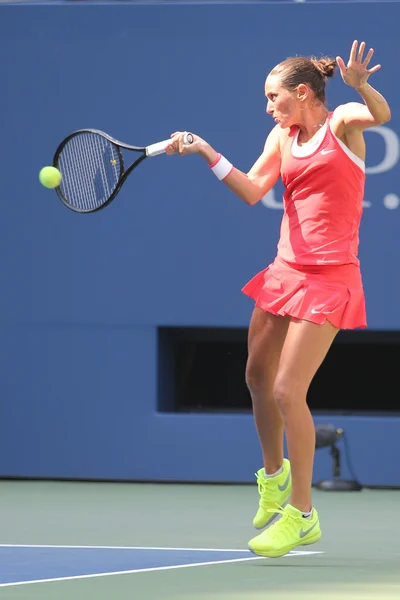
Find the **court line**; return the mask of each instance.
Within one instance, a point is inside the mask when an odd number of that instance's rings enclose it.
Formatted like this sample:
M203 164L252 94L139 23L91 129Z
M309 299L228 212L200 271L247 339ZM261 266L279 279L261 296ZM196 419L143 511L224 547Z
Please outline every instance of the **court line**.
M172 550L181 551L217 552L243 552L248 551L248 548L242 549L231 549L203 548L171 547L167 547L133 546L135 547L127 546L107 546L85 545L63 545L23 544L0 544L0 548L3 547L28 548L51 548L74 549L107 549L114 550L112 549L121 550L147 550L174 551Z
M233 549L203 548L171 547L129 546L107 546L85 545L69 545L33 544L0 544L0 548L49 548L72 549L91 549L122 550L144 550L167 551L187 551L210 552L248 552L249 548ZM314 551L292 550L289 555L298 554L312 554L325 553L322 551Z
M197 563L193 563L181 565L164 566L113 572L92 574L55 578L7 583L1 583L0 587L7 587L40 583L57 582L69 580L75 580L100 577L131 574L145 572L152 572L166 570L170 570L193 567L206 566L231 563L243 562L253 560L259 560L264 559L264 557L256 556L251 556L253 557L245 558L231 559L219 561L212 561ZM321 554L321 551L300 551L295 555L304 554ZM291 556L291 553L284 556ZM25 546L16 546L19 547L27 547ZM36 547L44 547L42 546L33 546ZM50 546L54 548L58 546ZM73 546L73 548L77 548L77 546Z

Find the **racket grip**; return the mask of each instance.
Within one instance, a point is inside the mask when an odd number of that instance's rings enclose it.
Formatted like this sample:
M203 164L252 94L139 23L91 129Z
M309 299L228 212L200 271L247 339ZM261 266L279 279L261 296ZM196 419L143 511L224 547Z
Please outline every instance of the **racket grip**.
M164 153L166 150L167 145L170 143L170 140L165 140L154 144L152 144L146 147L146 155L150 157L160 154Z
M150 145L146 147L146 155L151 157L166 152L166 147L170 144L171 140L165 140L160 142ZM187 131L184 136L184 144L189 145L193 143L194 139L193 135Z

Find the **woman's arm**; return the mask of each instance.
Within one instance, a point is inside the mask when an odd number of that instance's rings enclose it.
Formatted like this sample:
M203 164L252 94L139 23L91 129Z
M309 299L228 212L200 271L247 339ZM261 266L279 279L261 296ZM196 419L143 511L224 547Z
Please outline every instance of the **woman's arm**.
M383 124L389 121L391 117L391 112L388 103L384 97L368 83L369 76L379 70L382 65L377 65L369 70L367 67L374 52L371 48L363 61L363 56L365 49L365 42L361 43L357 53L358 42L354 41L351 49L350 56L347 66L344 63L343 59L339 57L336 58L344 82L354 88L361 96L365 104L355 102L347 103L338 108L338 112L346 129L357 129L362 130L374 126Z
M225 163L227 173L222 180L232 192L249 205L253 205L263 198L267 192L273 188L279 178L281 161L279 140L280 136L280 129L277 125L267 137L263 152L247 174L231 165L222 157ZM198 136L193 134L194 140L192 144L186 146L183 141L185 132L177 132L171 136L171 143L167 150L167 154L186 154L199 153L207 162L211 166L217 164L214 172L218 174L218 160L220 156L207 142Z

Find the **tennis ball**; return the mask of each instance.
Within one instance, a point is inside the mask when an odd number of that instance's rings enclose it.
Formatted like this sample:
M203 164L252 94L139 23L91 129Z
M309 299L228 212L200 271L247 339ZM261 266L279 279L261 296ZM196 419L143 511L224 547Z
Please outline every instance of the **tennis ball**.
M62 178L60 171L56 168L52 166L47 166L42 168L39 174L39 179L41 184L47 188L53 188L57 187L60 183Z

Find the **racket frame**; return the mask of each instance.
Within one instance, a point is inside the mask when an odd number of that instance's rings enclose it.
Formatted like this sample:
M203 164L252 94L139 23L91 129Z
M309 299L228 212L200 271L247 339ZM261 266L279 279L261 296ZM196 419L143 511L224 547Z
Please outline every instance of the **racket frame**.
M71 210L83 214L97 212L110 204L115 198L120 191L125 181L135 168L148 157L163 153L169 140L165 140L145 147L133 146L117 140L101 130L93 129L79 129L68 135L59 145L54 153L53 162L53 166L58 169L60 156L67 143L73 138L81 134L90 133L100 135L114 145L117 151L121 167L121 172L116 186L109 198L102 204L98 207L89 209L78 209L73 207L66 199L59 185L55 189L59 199ZM122 153L121 148L136 152L141 154L126 170Z

